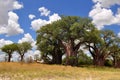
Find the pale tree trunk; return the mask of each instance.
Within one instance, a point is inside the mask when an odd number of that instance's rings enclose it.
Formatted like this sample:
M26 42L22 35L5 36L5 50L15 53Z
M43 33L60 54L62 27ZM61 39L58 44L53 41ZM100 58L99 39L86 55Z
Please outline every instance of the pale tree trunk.
M74 41L75 40L71 38L68 42L63 42L65 41L60 40L61 43L64 48L66 55L66 64L65 62L66 65L77 66L78 65L78 61L77 54L79 48L81 44L82 43L84 42L79 42L79 43L75 45Z
M73 47L69 42L68 45L67 43L65 47L66 57L66 65L77 66L78 64L77 53L73 48Z

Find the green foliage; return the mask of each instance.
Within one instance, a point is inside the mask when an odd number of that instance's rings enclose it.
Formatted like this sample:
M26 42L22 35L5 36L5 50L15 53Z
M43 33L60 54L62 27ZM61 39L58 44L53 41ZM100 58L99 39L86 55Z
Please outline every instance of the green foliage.
M112 67L113 64L111 59L106 59L105 62L105 66Z
M8 62L10 62L12 55L13 52L17 50L17 44L13 43L13 44L6 45L1 48L2 51L8 54Z
M13 44L6 45L1 48L2 51L8 54L12 54L12 51L13 53L16 49L17 51L17 44L13 43Z
M17 44L17 50L16 51L20 54L21 58L21 61L23 61L24 54L33 47L31 45L29 42L25 42Z
M80 44L84 44L83 43L85 39L84 39L86 35L86 34L90 34L88 33L95 28L93 24L92 24L90 19L88 18L83 18L75 16L62 16L62 19L42 27L41 28L41 29L37 31L37 45L39 50L42 51L45 56L47 55L51 55L53 56L55 52L53 51L57 51L55 49L59 50L58 51L57 53L62 53L62 54L66 53L66 54L70 54L72 56L68 56L66 57L72 59L69 57L75 56L76 58L75 54L77 54L77 52L80 46ZM79 43L77 44L76 45L75 40L79 40ZM69 45L69 49L65 49L68 47ZM70 52L71 51L71 53L67 53ZM74 54L72 53L73 51L74 53ZM71 63L71 60L70 61Z
M78 57L78 64L81 65L92 65L93 63L93 59L92 61L91 57L86 54L82 52L79 52Z
M31 44L28 42L25 42L17 44L17 49L18 47L17 52L21 55L22 55L28 51L28 50L32 48Z
M115 41L115 35L113 31L109 30L95 30L93 31L89 34L88 35L86 38L87 38L87 42L86 47L87 45L88 49L90 52L92 56L94 61L93 61L95 65L102 66L104 65L105 61L106 58L111 55L114 51L115 50L117 49L112 49L114 41ZM93 34L94 32L94 36Z

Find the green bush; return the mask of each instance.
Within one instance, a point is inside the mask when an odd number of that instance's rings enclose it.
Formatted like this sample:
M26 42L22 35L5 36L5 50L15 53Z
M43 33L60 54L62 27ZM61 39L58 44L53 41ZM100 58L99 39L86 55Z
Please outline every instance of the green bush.
M91 59L92 58L87 55L88 54L83 53L79 53L78 60L78 65L91 65L93 60Z
M113 63L112 65L112 60L110 59L106 59L105 62L105 66L112 67Z

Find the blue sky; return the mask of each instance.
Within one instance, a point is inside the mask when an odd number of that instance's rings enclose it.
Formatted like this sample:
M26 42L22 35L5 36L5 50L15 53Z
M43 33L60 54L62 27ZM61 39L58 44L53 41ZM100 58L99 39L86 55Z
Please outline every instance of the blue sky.
M34 43L36 39L36 31L38 27L39 26L44 25L48 23L52 23L51 21L54 17L56 19L54 21L59 19L60 17L60 15L73 16L89 17L91 18L98 29L110 29L120 36L119 31L120 33L120 18L120 9L119 11L120 5L120 0L109 0L109 3L108 0L6 0L1 0L0 3L1 4L2 4L0 7L0 11L3 11L2 15L0 13L0 17L1 19L3 18L2 16L8 16L8 17L4 19L8 22L3 24L2 20L0 20L0 46L2 46L6 44L14 42L18 43L20 42L29 41ZM43 14L42 16L42 11L39 10L39 8L42 8L43 12L45 11L43 10L48 10L45 12L51 12L47 14L46 16ZM31 19L28 17L30 14L34 15L33 19ZM11 19L14 23L10 22L10 25L8 24ZM3 4L7 1L9 3L7 4ZM53 17L52 19L50 19L50 18L52 15ZM15 29L13 28L16 26L17 26ZM3 6L5 6L5 10L4 8ZM56 15L56 16L54 15L55 13ZM38 22L38 26L35 25L37 25ZM11 8L9 7L12 6ZM16 18L19 17L18 19ZM32 24L33 21L33 26ZM40 22L41 20L41 24ZM15 3L16 2L18 3ZM11 9L8 9L9 8ZM13 25L15 26L12 26Z
M44 7L50 10L51 12L51 14L56 13L58 13L60 15L67 15L78 16L82 16L87 17L89 13L89 12L92 8L92 1L88 0L89 1L85 0L84 1L80 0L76 1L72 0L68 1L70 2L63 0L39 0L40 1L36 0L32 1L28 0L20 0L18 1L24 5L24 8L23 8L19 10L15 10L14 12L16 12L20 18L19 21L19 23L24 30L24 33L30 33L35 40L36 36L36 32L35 31L30 29L31 25L31 21L28 17L29 14L34 14L36 16L36 20L38 18L44 19L48 19L48 17L40 16L40 11L39 13L38 8L43 7ZM10 39L16 42L20 39L18 38L22 38L23 36L23 34L19 34L21 35L17 35L8 37L3 37L6 39ZM87 6L89 7L86 7Z

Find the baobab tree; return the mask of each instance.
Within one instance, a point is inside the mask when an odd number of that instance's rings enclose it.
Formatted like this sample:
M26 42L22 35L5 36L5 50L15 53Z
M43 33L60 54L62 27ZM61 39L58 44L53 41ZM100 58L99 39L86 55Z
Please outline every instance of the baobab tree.
M40 35L43 35L43 37L45 36L49 37L49 40L57 40L56 41L57 45L64 49L64 53L65 52L67 58L66 59L66 65L71 65L73 66L78 64L78 61L77 57L78 51L80 47L84 42L84 36L86 35L86 31L88 34L90 30L94 28L94 26L91 22L91 20L87 18L83 18L75 16L62 16L62 19L52 23L44 26L40 28L41 29L37 31L37 43L39 46L40 41L44 40L40 38ZM75 42L77 39L78 43ZM47 43L49 44L49 41ZM50 48L52 48L51 46Z
M89 32L88 37L86 37L87 41L86 39L86 46L87 46L89 51L91 54L93 58L93 61L94 65L100 66L104 66L105 60L108 56L112 54L112 52L113 52L111 48L113 45L112 45L115 39L115 33L114 35L113 31L107 30L102 30L100 31L96 29L97 30L93 30L90 34Z

